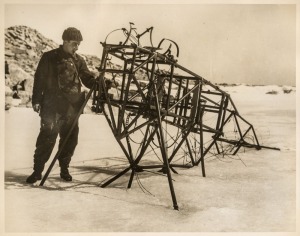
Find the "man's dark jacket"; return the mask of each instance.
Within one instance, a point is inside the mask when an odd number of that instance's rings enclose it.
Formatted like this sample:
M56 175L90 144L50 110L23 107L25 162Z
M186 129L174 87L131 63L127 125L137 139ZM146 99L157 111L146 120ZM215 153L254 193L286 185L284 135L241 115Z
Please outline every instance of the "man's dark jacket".
M63 51L62 45L60 47L44 53L41 58L38 65L34 78L33 92L32 97L32 105L39 104L41 105L41 116L45 110L49 108L54 112L56 108L59 103L60 103L59 99L62 94L59 88L58 81L58 66L62 59L67 59L71 57L75 64L78 72L79 77L81 81L87 88L91 88L93 86L94 80L93 74L90 72L83 58L77 54L73 56Z

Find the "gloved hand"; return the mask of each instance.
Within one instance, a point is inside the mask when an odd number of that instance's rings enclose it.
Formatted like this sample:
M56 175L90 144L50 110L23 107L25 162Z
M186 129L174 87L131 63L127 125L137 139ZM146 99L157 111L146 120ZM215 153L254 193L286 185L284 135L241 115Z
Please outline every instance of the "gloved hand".
M113 84L112 80L108 79L106 79L105 82L106 87L108 90L112 88L112 82Z
M33 104L33 110L38 113L40 112L40 108L41 108L40 104Z
M91 89L92 87L93 89L93 85L94 86L96 82L96 78L91 78L87 86L87 87Z

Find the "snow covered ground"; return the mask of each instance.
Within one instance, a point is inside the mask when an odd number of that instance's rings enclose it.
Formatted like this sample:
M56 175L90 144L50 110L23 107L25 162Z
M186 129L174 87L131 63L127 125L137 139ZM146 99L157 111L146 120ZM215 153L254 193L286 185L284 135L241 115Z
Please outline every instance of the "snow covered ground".
M281 86L241 86L221 87L230 94L241 115L253 124L262 145L281 148L281 152L267 149L241 151L234 157L217 158L206 160L206 178L202 177L200 167L188 169L179 169L179 175L173 174L174 186L179 207L179 212L173 209L167 178L162 176L144 172L139 174L139 179L134 179L132 187L127 189L130 172L105 188L100 188L98 184L127 167L127 161L112 134L103 115L83 114L80 118L80 126L79 143L72 160L70 170L73 176L73 182L63 182L59 177L59 166L55 165L43 187L25 184L26 177L32 172L32 158L39 129L39 116L29 108L12 108L5 112L5 225L5 233L68 232L235 232L296 232L296 99L295 86L291 93L284 93ZM142 191L138 181L152 194ZM276 94L265 94L271 90L279 92ZM51 160L56 152L55 148Z

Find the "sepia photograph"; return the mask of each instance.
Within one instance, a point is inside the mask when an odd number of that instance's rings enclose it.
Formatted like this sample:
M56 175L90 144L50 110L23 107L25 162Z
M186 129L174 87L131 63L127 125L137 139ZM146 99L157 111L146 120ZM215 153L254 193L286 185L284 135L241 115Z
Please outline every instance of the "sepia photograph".
M2 29L2 65L1 158L2 183L0 235L27 235L47 233L52 235L101 235L117 233L158 234L162 233L204 235L229 233L238 234L298 235L299 208L297 190L297 150L299 128L296 124L297 94L296 84L297 54L297 30L299 6L296 1L242 1L226 2L150 0L106 1L24 1L4 0L1 4L3 16Z

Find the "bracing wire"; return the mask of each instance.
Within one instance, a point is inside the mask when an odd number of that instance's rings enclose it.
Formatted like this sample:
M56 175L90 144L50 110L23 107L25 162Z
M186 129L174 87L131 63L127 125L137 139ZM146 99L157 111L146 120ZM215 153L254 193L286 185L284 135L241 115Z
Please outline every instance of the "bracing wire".
M140 188L144 193L149 194L153 196L156 196L154 195L144 187L139 177L139 174L137 173L135 173L136 180Z

